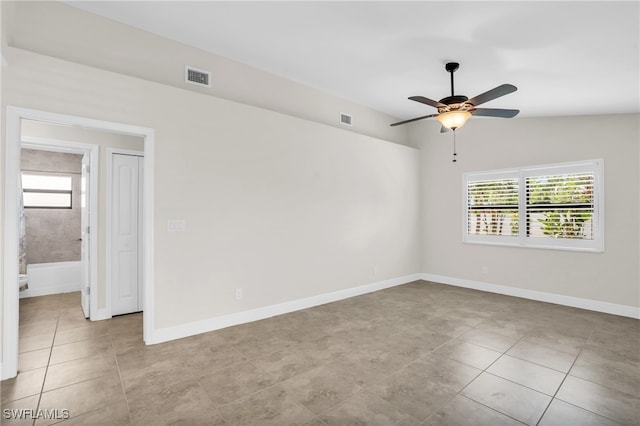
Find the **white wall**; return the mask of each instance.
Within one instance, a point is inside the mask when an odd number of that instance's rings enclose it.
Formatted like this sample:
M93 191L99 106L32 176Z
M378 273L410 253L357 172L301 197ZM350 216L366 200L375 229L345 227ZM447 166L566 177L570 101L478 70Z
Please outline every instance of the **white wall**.
M420 146L424 218L422 265L423 272L446 277L500 285L636 307L640 306L639 245L639 114L626 115L541 118L516 118L512 120L473 118L457 132L458 162L452 163L452 133L440 134L438 122L424 122L411 127L411 138ZM575 161L602 158L605 162L605 253L588 253L466 244L462 244L462 172ZM482 266L488 267L488 274L482 274Z
M4 86L3 87L5 63L4 52L6 46L6 29L4 23L3 7L1 3L0 5L0 96L3 92ZM2 110L0 113L0 140L3 141L2 145L3 149L0 149L0 164L4 164L4 160L5 116L5 108L1 101L0 106L2 106ZM0 294L0 329L4 331L4 312L2 307L4 306L4 290ZM4 209L0 209L0 224L4 224ZM4 227L0 225L0 240L4 242ZM4 272L3 256L0 256L0 265L2 265L2 272L0 276L3 276ZM2 174L0 174L0 187L4 188L4 179ZM2 347L2 339L0 339L0 354L4 353ZM0 375L3 370L2 367L2 358L0 358Z
M419 272L419 151L359 134L246 105L67 62L10 47L5 52L10 64L4 76L2 104L139 125L155 129L155 280L156 328L164 328L409 275ZM168 219L185 219L186 232L166 232ZM244 288L244 299L236 303L234 296L236 287Z

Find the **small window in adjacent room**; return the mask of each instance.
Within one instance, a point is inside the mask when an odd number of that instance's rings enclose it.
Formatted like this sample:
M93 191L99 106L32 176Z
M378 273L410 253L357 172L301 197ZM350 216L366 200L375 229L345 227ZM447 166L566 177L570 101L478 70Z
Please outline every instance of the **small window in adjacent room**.
M603 160L594 160L589 162L569 163L485 172L465 173L463 178L464 204L463 242L602 252L604 248L604 205Z
M23 200L25 208L72 209L72 177L67 175L59 175L28 173L22 173L22 180Z

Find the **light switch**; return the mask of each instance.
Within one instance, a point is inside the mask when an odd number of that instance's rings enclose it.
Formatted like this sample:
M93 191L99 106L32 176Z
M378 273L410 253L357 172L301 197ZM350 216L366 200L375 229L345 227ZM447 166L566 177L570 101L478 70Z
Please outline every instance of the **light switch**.
M185 220L177 219L171 219L167 221L167 231L170 232L184 232L186 227L186 223Z

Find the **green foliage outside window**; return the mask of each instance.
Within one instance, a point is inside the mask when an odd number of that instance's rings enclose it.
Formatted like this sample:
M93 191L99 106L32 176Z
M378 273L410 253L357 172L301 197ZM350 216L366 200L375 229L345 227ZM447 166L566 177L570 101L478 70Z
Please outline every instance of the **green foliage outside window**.
M585 223L592 219L593 201L593 175L582 175L570 175L528 178L527 185L529 190L528 197L528 205L532 210L542 213L543 217L535 218L541 225L541 230L545 236L553 238L585 238ZM545 205L554 206L545 210Z

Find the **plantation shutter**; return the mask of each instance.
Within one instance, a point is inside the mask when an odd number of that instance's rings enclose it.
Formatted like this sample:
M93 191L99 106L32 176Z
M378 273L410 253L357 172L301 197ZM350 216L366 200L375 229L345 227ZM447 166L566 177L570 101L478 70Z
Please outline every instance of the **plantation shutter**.
M479 235L512 236L518 235L518 206L519 186L517 178L507 178L503 179L481 180L468 180L466 189L467 199L467 235Z
M555 238L593 240L593 218L595 205L594 192L595 176L593 172L582 172L582 173L530 176L526 178L526 225L527 237L536 238Z
M463 242L524 247L600 252L604 251L604 160L590 160L580 162L564 163L480 172L468 172L463 174L463 199L464 209L462 218Z

